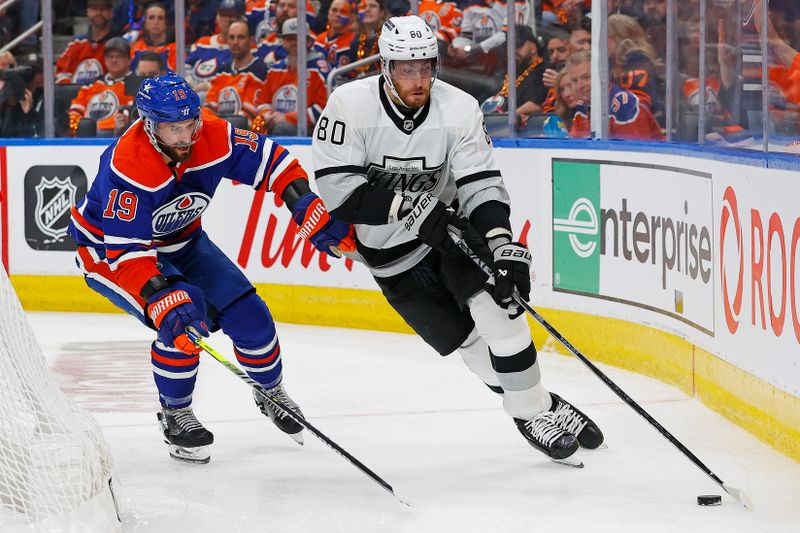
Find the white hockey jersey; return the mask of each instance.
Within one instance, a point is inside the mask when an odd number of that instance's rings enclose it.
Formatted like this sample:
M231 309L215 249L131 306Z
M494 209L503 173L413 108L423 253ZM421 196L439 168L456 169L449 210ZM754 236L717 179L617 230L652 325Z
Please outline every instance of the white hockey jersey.
M313 133L312 142L316 185L329 210L333 212L348 200L355 190L366 184L386 190L385 216L378 225L355 224L357 250L375 277L386 277L398 274L415 266L431 249L405 230L401 222L388 223L390 208L398 206L403 195L414 197L427 191L447 205L458 203L459 213L467 218L478 205L494 200L509 206L509 198L494 158L491 140L485 128L478 102L470 95L440 80L433 84L430 102L412 114L404 115L388 97L382 75L351 82L337 88L330 97Z

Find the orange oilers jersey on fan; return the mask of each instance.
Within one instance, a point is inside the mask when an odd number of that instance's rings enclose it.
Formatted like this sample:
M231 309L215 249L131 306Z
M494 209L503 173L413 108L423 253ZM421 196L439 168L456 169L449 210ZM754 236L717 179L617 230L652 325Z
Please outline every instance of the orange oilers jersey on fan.
M107 75L96 81L91 85L81 88L76 97L72 101L69 111L71 115L77 115L74 124L81 118L91 118L96 121L98 130L115 130L114 118L117 112L133 105L134 98L125 94L124 78L112 80Z
M203 109L201 115L203 122L199 137L188 160L169 167L151 144L140 119L101 154L98 173L86 196L73 208L69 231L78 245L78 261L95 265L102 262L107 275L130 294L138 296L145 283L159 272L156 261L158 252L177 252L202 232L201 218L222 179L236 180L257 190L269 190L280 196L287 185L296 179L308 179L305 171L286 149L266 137L247 130L233 128L230 123L213 115L209 110Z
M155 46L148 45L144 39L140 38L131 46L131 59L132 57L131 69L135 71L136 65L138 62L138 56L145 51L152 51L160 54L165 57L165 61L169 69L176 70L176 44L173 42L163 45Z
M447 43L451 43L453 39L459 35L463 18L463 14L454 2L439 0L424 0L418 3L418 13L433 31L437 38Z
M278 112L285 113L287 120L291 123L297 124L298 104L297 71L290 71L284 62L273 65L269 72L260 97L261 104L258 109L259 115L271 112ZM309 79L307 95L307 117L310 124L314 124L319 117L327 101L327 91L323 74L309 64L308 71Z
M320 33L317 37L314 45L314 49L324 56L327 60L334 68L344 66L350 62L350 58L349 53L351 44L354 38L355 34L352 29L352 26L348 26L345 30L335 36L329 37L327 32Z
M225 73L219 74L212 79L210 88L206 96L205 104L219 116L240 115L246 116L250 125L256 115L259 99L263 86L263 82L251 72L237 74Z
M104 59L105 39L96 42L91 40L87 35L81 35L71 42L57 61L55 71L56 83L63 84L73 84L89 85L102 76L105 72Z

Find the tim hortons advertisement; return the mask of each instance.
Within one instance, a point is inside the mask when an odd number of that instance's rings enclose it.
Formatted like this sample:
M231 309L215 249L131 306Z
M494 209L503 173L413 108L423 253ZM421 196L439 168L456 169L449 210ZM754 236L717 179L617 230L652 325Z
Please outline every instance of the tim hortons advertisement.
M625 304L665 315L691 326L709 336L714 336L714 238L712 212L712 181L710 175L676 167L605 161L554 159L552 163L552 219L553 259L552 286L554 291L573 293Z
M800 205L798 201L800 181L796 172L761 170L757 179L745 172L733 172L716 187L716 222L718 226L718 275L720 280L718 326L720 333L718 347L728 360L740 367L795 395L800 395L800 249Z

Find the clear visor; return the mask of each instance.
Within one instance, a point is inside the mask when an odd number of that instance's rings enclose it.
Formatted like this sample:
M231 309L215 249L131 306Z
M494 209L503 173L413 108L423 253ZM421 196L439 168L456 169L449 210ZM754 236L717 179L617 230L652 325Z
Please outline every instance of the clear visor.
M194 119L180 122L165 122L154 124L155 131L153 132L159 143L171 148L186 148L191 146L197 142L200 136L202 125L202 120L199 116Z
M436 77L437 69L435 65L436 61L431 59L415 60L405 61L393 60L390 64L390 71L393 78L399 80L407 80L428 79Z

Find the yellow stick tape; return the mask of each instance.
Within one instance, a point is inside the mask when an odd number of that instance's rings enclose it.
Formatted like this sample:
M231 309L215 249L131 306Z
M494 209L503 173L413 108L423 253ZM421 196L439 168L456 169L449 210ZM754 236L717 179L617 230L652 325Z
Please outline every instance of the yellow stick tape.
M538 309L545 318L591 360L622 368L663 381L696 398L787 456L800 462L800 400L674 335L649 327L616 319L552 309ZM379 291L271 284L257 284L257 291L267 302L275 319L284 322L410 333L411 329L387 303ZM115 306L86 286L82 278L73 276L48 276L12 275L11 279L24 308L33 311L86 312L119 312ZM563 354L568 353L531 318L533 337L540 350L545 345Z

